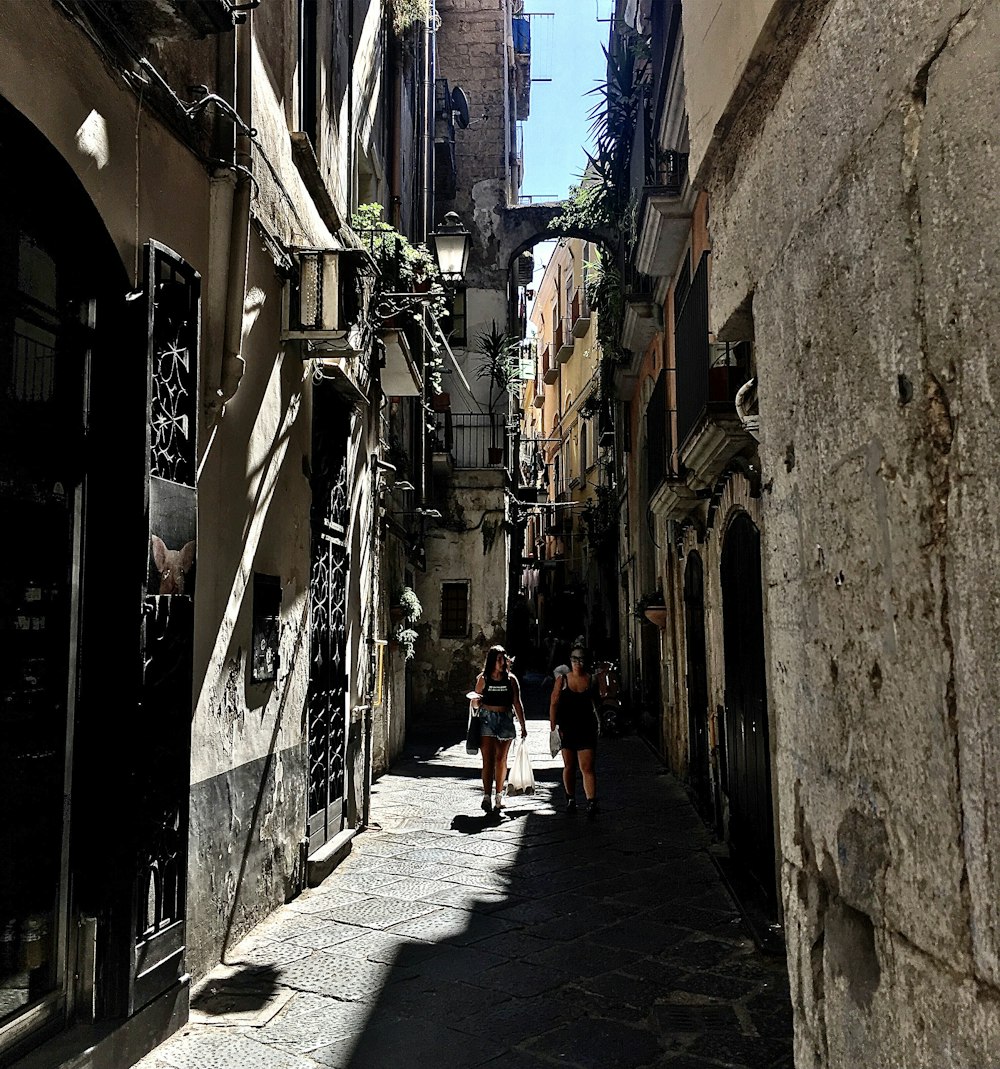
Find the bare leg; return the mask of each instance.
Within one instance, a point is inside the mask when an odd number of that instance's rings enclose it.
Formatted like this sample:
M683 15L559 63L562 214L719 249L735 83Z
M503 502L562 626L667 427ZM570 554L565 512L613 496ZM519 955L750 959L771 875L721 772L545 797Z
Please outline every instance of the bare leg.
M511 740L502 740L498 739L496 742L496 752L494 776L495 780L495 789L497 794L501 794L503 790L507 773L507 755L511 744Z
M579 750L577 755L582 776L585 794L588 800L595 798L597 793L596 784L595 755L595 749Z
M573 798L575 794L577 759L577 752L565 748L561 750L564 763L563 776L563 783L566 794L568 798Z
M485 736L481 737L482 774L483 792L488 796L491 792L493 777L495 773L497 740L491 736Z

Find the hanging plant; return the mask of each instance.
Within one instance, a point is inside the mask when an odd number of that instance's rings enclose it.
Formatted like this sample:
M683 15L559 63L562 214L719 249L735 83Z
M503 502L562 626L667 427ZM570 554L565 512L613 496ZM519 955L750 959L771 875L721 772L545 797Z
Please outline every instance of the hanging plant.
M404 34L415 25L419 23L426 23L430 10L430 0L391 0L393 30L400 35Z
M379 273L374 296L374 306L383 318L397 314L406 314L419 321L422 317L422 308L426 306L438 318L445 315L448 307L442 277L434 257L424 245L412 243L384 219L384 207L376 202L359 206L352 216L351 225L372 257ZM408 304L404 298L388 298L392 294L429 294L429 299L412 299Z
M601 400L600 393L596 390L592 390L579 407L579 414L583 419L588 420L592 419L598 416L601 410Z
M417 631L411 628L405 628L401 626L394 633L393 638L393 642L397 649L403 653L405 661L412 660L415 654L415 644L419 636Z

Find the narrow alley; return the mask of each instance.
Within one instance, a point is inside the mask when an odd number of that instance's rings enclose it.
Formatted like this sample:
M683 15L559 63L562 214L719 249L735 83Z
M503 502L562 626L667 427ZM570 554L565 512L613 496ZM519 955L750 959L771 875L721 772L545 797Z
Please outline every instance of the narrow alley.
M677 782L636 735L603 742L599 757L601 812L596 820L563 812L558 763L549 757L542 694L526 685L530 751L538 788L533 796L512 799L500 821L480 813L479 757L466 754L463 740L416 739L398 766L373 786L373 826L357 837L351 854L327 880L279 910L232 951L193 995L191 1023L139 1063L140 1069L387 1067L423 1065L517 1069L547 1066L777 1069L792 1066L790 1008L784 960L758 951L708 855L712 839Z

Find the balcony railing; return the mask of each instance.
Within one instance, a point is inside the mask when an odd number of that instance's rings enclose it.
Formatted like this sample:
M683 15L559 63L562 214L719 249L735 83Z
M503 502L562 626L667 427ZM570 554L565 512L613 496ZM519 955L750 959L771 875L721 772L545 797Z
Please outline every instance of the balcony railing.
M700 262L678 318L675 338L677 411L677 442L682 449L687 438L701 421L706 412L733 410L736 393L749 377L749 357L745 345L713 346L709 343L708 318L707 253Z
M540 364L543 382L547 385L554 385L558 380L559 373L558 366L552 356L552 347L547 345L543 350L540 359Z
M506 467L509 453L507 419L502 413L486 414L482 413L454 414L449 411L438 415L435 431L434 449L436 453L450 453L455 468L467 469Z
M568 317L560 321L560 325L558 331L558 343L556 347L556 359L558 363L566 363L573 356L574 350L574 337L572 331L572 320Z
M580 289L573 295L571 310L572 333L575 339L585 336L590 326L590 309L587 303L584 291Z

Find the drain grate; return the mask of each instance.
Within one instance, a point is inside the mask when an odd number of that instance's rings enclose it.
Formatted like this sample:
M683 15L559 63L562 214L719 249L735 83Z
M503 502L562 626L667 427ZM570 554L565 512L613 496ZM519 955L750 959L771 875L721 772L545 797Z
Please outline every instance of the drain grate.
M673 1033L690 1033L699 1034L722 1029L739 1033L741 1030L738 1017L731 1007L722 1005L671 1005L657 1005L654 1011L657 1022L662 1031Z
M226 1027L240 1026L263 1027L271 1020L295 993L292 989L279 989L267 992L257 992L240 989L221 988L193 1000L189 1016L192 1023L216 1025Z

